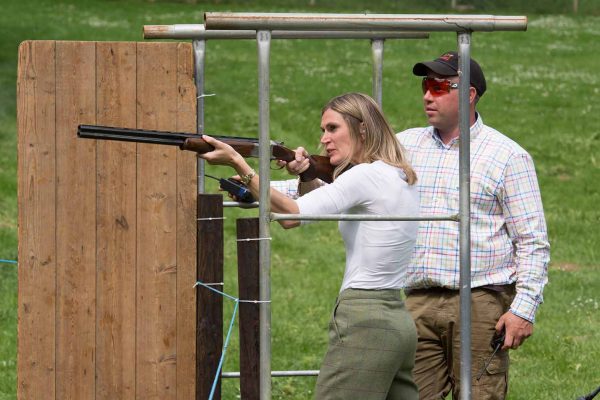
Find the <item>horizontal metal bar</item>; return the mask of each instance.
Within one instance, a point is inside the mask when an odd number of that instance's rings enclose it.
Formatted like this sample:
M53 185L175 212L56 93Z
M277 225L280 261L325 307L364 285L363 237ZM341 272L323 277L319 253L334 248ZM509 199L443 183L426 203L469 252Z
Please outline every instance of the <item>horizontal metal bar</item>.
M253 30L299 30L344 31L355 30L359 31L372 30L391 30L414 31L452 31L456 32L473 31L521 31L527 29L527 16L462 15L408 14L329 14L307 13L243 13L221 12L207 12L204 16L205 25L206 29L213 30L217 29L232 30L246 29Z
M258 202L249 203L230 201L224 201L223 203L223 207L230 207L249 208L258 208L259 204Z
M356 220L373 221L447 221L459 222L459 214L446 216L425 216L417 217L395 216L390 216L363 214L342 215L338 214L312 215L296 214L270 213L271 221L286 220L321 220L325 221L346 220L352 221ZM223 207L256 208L259 206L259 202L248 203L229 201L223 201Z
M318 376L320 370L302 370L298 371L271 371L271 377L282 377L305 376ZM240 372L223 372L221 375L222 378L240 378Z
M402 221L453 221L455 222L460 221L458 215L440 216L428 216L410 217L406 216L384 215L360 214L326 214L318 215L296 214L270 213L271 221L286 220L312 220L316 221L320 220L325 221Z
M256 39L256 30L205 30L204 24L175 24L173 25L145 25L143 28L143 37L146 39L191 39L196 40L219 39ZM377 31L311 31L304 30L300 31L273 31L271 35L271 39L385 39L428 39L430 34L423 32Z

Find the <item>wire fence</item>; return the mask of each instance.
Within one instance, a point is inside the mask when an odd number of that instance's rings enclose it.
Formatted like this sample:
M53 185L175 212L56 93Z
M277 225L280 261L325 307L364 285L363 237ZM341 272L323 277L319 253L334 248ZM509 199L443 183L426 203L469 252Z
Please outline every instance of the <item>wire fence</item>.
M210 290L222 296L235 302L235 306L233 312L229 325L218 366L213 382L209 398L209 400L213 399L217 385L221 377L221 373L227 349L229 344L234 323L239 306L240 303L252 303L257 304L269 301L249 300L242 300L211 287L215 283L205 283L197 281L194 286L195 287L200 286Z

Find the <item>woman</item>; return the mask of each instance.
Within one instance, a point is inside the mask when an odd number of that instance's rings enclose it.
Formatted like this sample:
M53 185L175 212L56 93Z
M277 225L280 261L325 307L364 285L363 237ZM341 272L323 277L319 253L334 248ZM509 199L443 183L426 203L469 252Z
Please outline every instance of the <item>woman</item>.
M321 367L316 389L316 399L405 400L418 399L418 393L412 378L416 345L416 330L401 298L405 267L408 263L414 246L418 223L413 221L340 221L339 226L346 247L346 267L340 292L330 321L328 350ZM365 214L418 216L418 194L415 186L416 176L406 159L393 131L375 101L365 94L349 93L330 100L322 110L321 129L323 133L320 141L335 169L333 183L316 188L296 201L271 188L271 207L274 212L294 214ZM244 159L229 146L205 135L204 140L215 147L214 151L199 155L212 164L229 165L235 169L254 196L258 199L259 178ZM300 225L300 221L279 221L286 229Z

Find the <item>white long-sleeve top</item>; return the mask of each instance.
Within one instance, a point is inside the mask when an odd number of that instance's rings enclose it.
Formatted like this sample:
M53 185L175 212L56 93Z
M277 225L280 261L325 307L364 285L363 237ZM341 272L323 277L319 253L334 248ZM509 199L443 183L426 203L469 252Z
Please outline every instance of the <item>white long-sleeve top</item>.
M338 177L332 184L323 186L310 192L296 200L301 214L363 214L386 215L419 216L419 196L416 185L408 185L403 170L380 161L364 163L355 166ZM346 255L346 264L344 276L340 291L347 288L364 289L387 289L404 287L406 268L410 262L415 243L418 226L418 222L412 221L339 221L339 229L345 243Z

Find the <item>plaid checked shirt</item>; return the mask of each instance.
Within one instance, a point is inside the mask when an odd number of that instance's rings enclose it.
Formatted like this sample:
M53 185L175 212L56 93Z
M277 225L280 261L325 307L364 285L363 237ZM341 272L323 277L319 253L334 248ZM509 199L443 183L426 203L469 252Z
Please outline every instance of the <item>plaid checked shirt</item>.
M547 280L547 268L549 261L549 246L541 198L533 162L529 154L513 141L485 124L479 115L476 122L470 129L471 143L471 287L510 284L516 282L516 295L510 309L514 314L533 322L537 308L543 300L542 292ZM446 215L457 214L459 210L459 159L458 138L445 145L431 127L410 129L398 134L398 139L407 149L411 163L417 174L421 198L421 215ZM446 287L459 289L459 224L451 221L421 221L413 260L407 271L406 288Z
M293 199L297 199L299 196L298 186L299 184L299 178L294 178L296 179L292 179L281 181L270 181L270 187L282 193L286 196Z
M470 130L471 144L471 286L500 285L516 283L516 295L510 309L513 313L533 323L538 305L543 301L542 292L547 280L547 268L549 261L549 246L541 198L533 163L528 153L513 141L492 128L484 124L480 115ZM421 215L453 215L459 212L458 138L445 145L431 127L410 129L398 134L398 138L407 150L411 164L417 173L421 200ZM459 224L451 221L421 221L413 260L407 271L406 288L445 287L459 289ZM298 178L284 181L272 181L270 185L293 199L298 198Z

